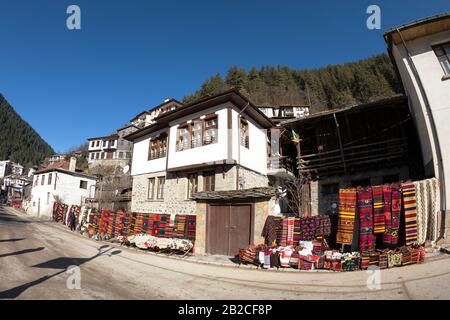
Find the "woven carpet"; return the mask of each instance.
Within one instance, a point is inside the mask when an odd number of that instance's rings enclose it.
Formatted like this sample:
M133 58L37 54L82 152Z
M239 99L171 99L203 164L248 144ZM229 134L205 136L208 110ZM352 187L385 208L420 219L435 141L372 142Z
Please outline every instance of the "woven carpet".
M336 243L348 245L351 245L352 243L356 210L356 189L352 188L348 189L340 189L339 194L339 211L338 226L336 238Z
M417 234L417 221L416 198L416 191L414 183L403 183L402 186L403 202L403 206L405 214L405 235L406 245L410 245L417 244L418 239Z
M374 220L374 234L383 234L385 231L385 218L384 214L383 191L383 186L375 186L372 188L373 192L373 204L374 212L373 210Z
M358 188L357 192L358 204L358 210L360 222L360 234L359 245L361 253L369 253L375 250L375 238L373 234L373 198L372 187L367 187L365 188Z

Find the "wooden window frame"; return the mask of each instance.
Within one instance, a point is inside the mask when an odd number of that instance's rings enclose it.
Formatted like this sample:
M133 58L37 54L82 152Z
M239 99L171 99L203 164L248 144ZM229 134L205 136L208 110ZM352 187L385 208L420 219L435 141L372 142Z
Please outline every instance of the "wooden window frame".
M197 173L193 173L188 175L188 184L187 197L188 199L192 197L193 195L194 194L198 192L198 175ZM192 184L192 181L196 182L194 183L196 184Z
M218 114L209 114L202 118L197 118L193 119L188 123L183 124L178 126L177 130L176 151L177 152L200 147L216 143L218 143ZM194 130L195 123L199 123L197 122L201 122L201 133L200 142L197 146L193 144ZM212 129L217 129L217 136L215 141L209 142L206 141L206 131ZM188 135L188 141L183 143L181 141L181 136L182 138L181 131L183 129L187 129ZM210 127L206 128L207 122L214 119L216 120L216 124ZM183 146L183 148L180 147Z
M155 192L156 178L154 177L150 178L148 178L148 184L147 199L150 200L154 200Z
M51 172L48 176L47 183L49 185L53 184L52 183L52 174Z
M208 171L203 173L203 190L206 191L215 191L215 171Z
M240 135L240 145L248 149L249 149L249 124L247 120L241 117L239 125ZM243 126L247 128L246 129L244 132L243 130Z
M158 137L150 140L149 142L148 157L148 161L163 158L167 156L167 143L168 139L167 135L161 135ZM154 153L152 152L154 149Z
M80 180L79 188L85 190L89 189L88 188L88 181L84 180ZM84 184L86 187L85 189L83 186Z
M447 53L445 49L446 46L450 46L450 42L446 42L436 45L432 46L432 48L434 52L443 71L445 76L450 76L450 71L445 70L445 69L440 60L441 57L445 57L450 66L450 53ZM443 51L444 54L442 55L438 55L437 51L438 49Z
M45 181L45 174L41 176L41 186L44 185Z
M157 187L157 200L162 200L164 199L164 195L165 181L166 180L165 177L158 177ZM160 182L163 181L163 183ZM162 184L162 189L161 187Z

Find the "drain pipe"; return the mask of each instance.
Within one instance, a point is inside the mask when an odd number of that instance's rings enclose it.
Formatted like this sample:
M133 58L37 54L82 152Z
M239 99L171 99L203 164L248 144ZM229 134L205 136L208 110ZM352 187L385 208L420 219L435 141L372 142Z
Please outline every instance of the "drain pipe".
M250 104L251 103L247 102L247 105L239 112L237 117L238 121L237 130L238 128L238 162L236 168L236 190L239 190L239 171L240 161L241 139L241 132L240 119L241 115L247 108Z
M407 58L414 76L416 80L423 98L430 124L436 151L437 163L439 172L440 188L440 203L442 212L441 231L440 236L445 240L446 201L446 197L445 180L444 168L440 144L435 123L433 114L430 105L428 97L424 88L423 83L417 70L409 50L401 32L397 27L396 30L399 35L407 54Z

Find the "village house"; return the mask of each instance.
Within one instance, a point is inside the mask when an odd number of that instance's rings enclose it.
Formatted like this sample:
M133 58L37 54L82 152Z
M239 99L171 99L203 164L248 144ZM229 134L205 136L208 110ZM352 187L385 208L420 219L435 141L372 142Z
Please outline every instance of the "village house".
M26 186L28 186L32 181L33 180L28 177L24 176L13 175L9 175L9 176L4 177L3 182L1 189L6 195L8 199L23 199L25 191Z
M30 206L27 211L27 214L46 220L52 219L53 208L54 202L61 202L70 205L75 205L80 206L85 203L85 199L93 196L95 192L96 177L76 171L76 158L72 157L70 163L66 162L61 162L35 172L33 178L33 184L31 192Z
M177 214L193 214L197 215L196 254L232 254L251 243L259 243L261 239L261 231L269 212L270 200L276 193L269 186L267 163L268 159L268 144L267 129L274 127L273 123L246 98L234 89L221 94L206 98L162 114L154 119L153 123L127 136L134 143L132 167L133 186L131 211L135 212Z
M4 160L6 161L0 161L0 179L5 177L6 176L11 175L15 175L19 176L23 174L24 168L23 166L19 164L9 160Z
M450 127L448 123L450 116L450 13L443 14L423 19L389 30L385 35L385 39L388 45L388 51L402 81L422 148L422 161L424 165L426 175L435 177L439 179L441 186L440 206L443 213L442 222L442 232L441 237L445 238L445 232L450 232L450 215L447 207L450 202Z
M88 139L89 144L88 149L89 153L88 158L88 163L90 168L100 165L105 166L124 166L129 165L132 154L132 143L124 139L125 136L138 129L132 124L120 128L116 130L116 133L106 136L100 137L96 137Z
M310 106L304 105L287 105L283 105L258 107L258 109L274 122L277 123L290 119L301 118L308 116L310 113Z
M159 116L167 112L183 107L183 104L177 100L172 98L167 98L169 99L165 99L163 103L139 114L130 121L133 125L139 128L145 127L154 123L154 119Z

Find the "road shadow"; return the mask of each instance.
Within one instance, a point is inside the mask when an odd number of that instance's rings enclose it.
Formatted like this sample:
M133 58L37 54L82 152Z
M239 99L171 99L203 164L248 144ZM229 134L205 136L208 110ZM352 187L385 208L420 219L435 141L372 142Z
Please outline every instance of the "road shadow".
M0 240L0 243L9 242L16 242L21 241L26 239L24 238L19 238L17 239L6 239Z
M13 288L0 292L0 299L14 299L18 297L25 291L30 288L34 286L42 283L54 277L66 272L67 268L74 265L80 266L99 257L103 255L110 256L116 255L121 253L121 250L110 251L114 248L107 245L103 245L97 249L99 253L89 258L76 258L64 257L53 259L43 263L34 266L32 267L41 268L60 269L62 270L53 274L42 277L38 279Z
M0 254L0 258L17 255L29 253L40 251L46 249L43 247L38 247L40 248L28 249L4 254Z
M11 223L9 222L16 223L30 223L30 221L25 220L21 219L14 215L6 213L3 208L0 208L0 223L2 222Z

